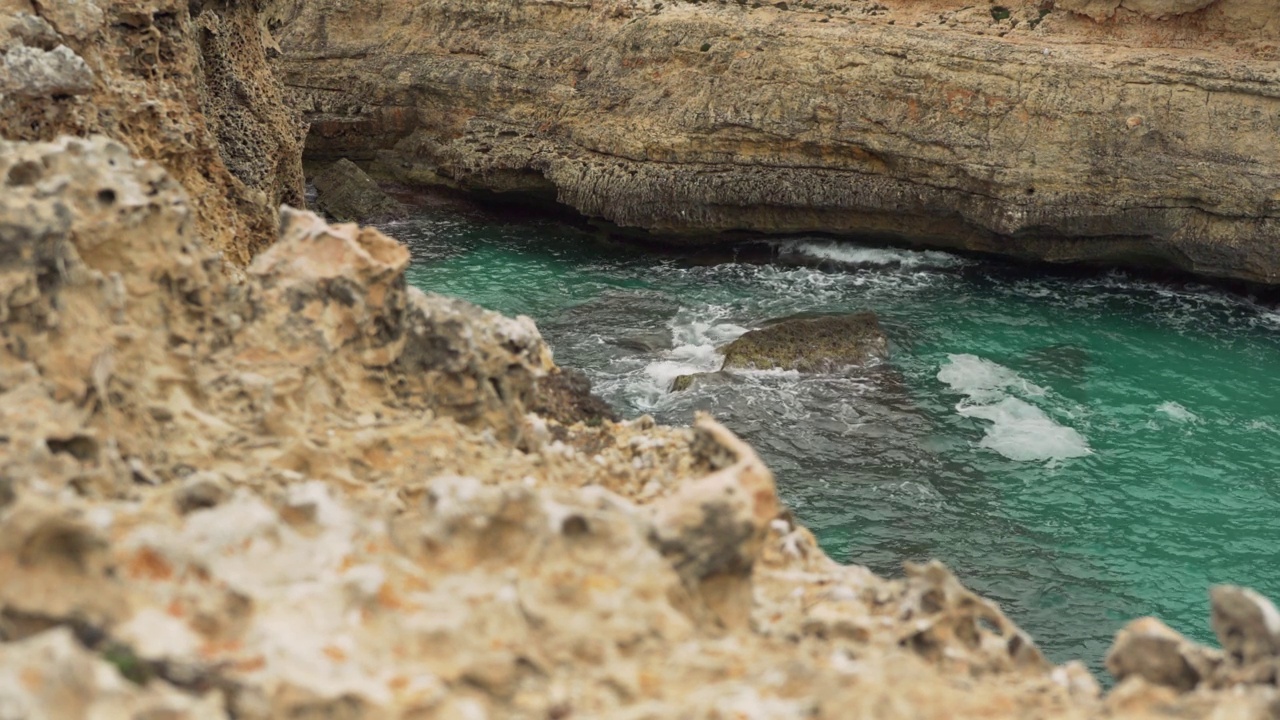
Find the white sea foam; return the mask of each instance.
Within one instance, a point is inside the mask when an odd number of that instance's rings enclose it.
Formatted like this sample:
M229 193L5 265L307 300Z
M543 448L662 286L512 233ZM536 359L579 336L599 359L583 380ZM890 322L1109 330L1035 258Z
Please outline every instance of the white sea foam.
M670 323L674 347L662 353L661 358L646 365L643 372L629 389L629 394L638 398L639 406L651 408L668 395L671 384L680 375L714 372L720 369L724 358L717 349L745 333L747 328L726 321L722 316L722 308L705 308L697 315L683 308Z
M1039 408L1019 398L1007 397L991 405L959 405L956 410L962 415L987 420L992 423L980 445L1015 461L1039 461L1080 457L1091 453L1086 439L1075 430L1057 423Z
M1169 401L1158 406L1156 410L1173 420L1180 423L1190 423L1199 422L1199 417L1177 402Z
M997 401L1007 396L1009 391L1025 396L1044 396L1046 391L1021 377L1018 373L997 363L969 354L953 354L948 356L948 362L942 366L937 376L939 380L946 383L955 390L966 395L975 402L985 403Z
M931 267L953 267L966 263L962 258L947 253L935 251L917 251L894 248L878 248L828 241L799 240L785 243L780 246L782 254L794 254L818 260L824 260L846 265L865 266L889 266L894 265L906 268Z
M1087 441L1076 429L1059 424L1041 408L1028 402L1025 398L1049 396L1046 390L1024 379L1014 371L991 361L969 354L950 355L938 373L937 378L968 398L955 406L961 416L978 418L990 422L979 445L1015 461L1039 461L1067 459L1092 454Z

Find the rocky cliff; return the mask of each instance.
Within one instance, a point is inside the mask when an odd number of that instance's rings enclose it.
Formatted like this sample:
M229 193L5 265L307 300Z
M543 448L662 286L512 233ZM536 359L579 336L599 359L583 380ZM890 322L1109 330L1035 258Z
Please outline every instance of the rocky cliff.
M780 504L769 472L750 448L707 417L688 429L609 420L558 367L533 324L411 288L405 283L408 249L373 229L336 225L288 207L267 219L265 208L298 192L296 132L266 76L250 87L281 16L252 4L0 0L4 33L0 133L17 139L67 133L47 142L0 140L0 716L37 720L89 718L640 718L1270 717L1280 705L1280 615L1268 600L1242 588L1215 588L1210 599L1222 651L1195 646L1151 618L1134 622L1119 637L1106 664L1121 683L1104 697L1080 664L1052 667L1023 632L939 565L910 566L898 581L832 562ZM243 272L228 269L223 253L248 263Z
M1039 259L1180 268L1206 275L1268 283L1280 282L1280 7L1268 0L1019 0L975 3L956 0L814 0L774 2L431 0L378 0L357 4L328 0L278 0L271 12L283 52L278 68L312 125L307 151L320 160L342 156L374 162L400 181L533 194L623 226L694 242L721 231L874 235L906 242Z
M299 117L285 106L281 86L266 64L270 37L265 29L260 0L0 0L0 138L49 141L59 136L99 133L115 138L141 157L159 161L190 193L198 234L241 266L276 238L277 209L282 202L302 206L301 145L306 130Z
M373 230L327 225L311 214L283 211L281 239L234 280L198 235L188 193L156 163L136 160L117 142L99 137L42 144L0 143L0 431L0 709L20 718L636 718L1081 717L1122 714L1265 718L1279 703L1280 632L1271 603L1238 587L1214 591L1214 620L1226 652L1196 647L1151 619L1122 633L1108 663L1124 682L1106 698L1079 664L1054 668L993 604L969 592L940 565L909 566L904 579L890 581L828 559L778 502L771 475L750 448L708 418L687 429L658 427L648 420L565 426L525 411L553 364L535 326L406 286L407 248Z

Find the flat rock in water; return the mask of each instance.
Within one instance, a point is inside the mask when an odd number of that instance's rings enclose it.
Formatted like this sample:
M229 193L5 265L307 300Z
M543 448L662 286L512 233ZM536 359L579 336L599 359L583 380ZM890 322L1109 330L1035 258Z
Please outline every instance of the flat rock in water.
M374 180L350 160L344 158L334 163L311 179L318 192L317 207L334 220L346 222L375 222L404 216L405 210L402 205L382 191Z
M746 368L795 370L803 372L822 372L888 358L888 343L875 314L870 312L845 315L789 318L773 322L765 327L746 333L725 347L724 369Z

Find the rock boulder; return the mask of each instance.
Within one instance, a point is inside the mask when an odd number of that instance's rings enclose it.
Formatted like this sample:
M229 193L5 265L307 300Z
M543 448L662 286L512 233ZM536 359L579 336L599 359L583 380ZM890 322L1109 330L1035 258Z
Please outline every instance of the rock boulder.
M332 164L311 178L318 192L317 207L332 219L343 222L377 222L400 217L405 214L405 208L380 189L376 182L354 163L344 158Z
M885 359L888 355L888 342L874 313L865 312L848 315L788 318L776 321L762 328L748 332L724 347L724 370L745 368L797 370L803 372L829 372L840 368Z

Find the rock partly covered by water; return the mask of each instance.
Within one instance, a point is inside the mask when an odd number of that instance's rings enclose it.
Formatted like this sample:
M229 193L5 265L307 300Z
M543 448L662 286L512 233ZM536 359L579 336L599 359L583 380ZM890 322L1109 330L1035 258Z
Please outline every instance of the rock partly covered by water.
M784 318L744 334L725 347L723 369L779 369L806 372L823 372L884 359L888 357L888 342L874 313L864 312L847 315Z
M429 182L557 200L587 215L693 242L718 231L883 233L921 244L1061 262L1080 261L1178 268L1208 275L1271 283L1280 282L1280 151L1273 120L1280 111L1280 4L1268 0L1009 0L998 4L927 0L752 2L658 0L529 3L521 0L384 0L376 13L342 0L288 0L279 31L281 76L314 125L307 148L319 158L380 157L387 172L407 182Z
M377 222L405 216L405 208L379 188L376 182L354 163L344 157L316 174L310 179L318 192L316 206L327 215L337 221Z

